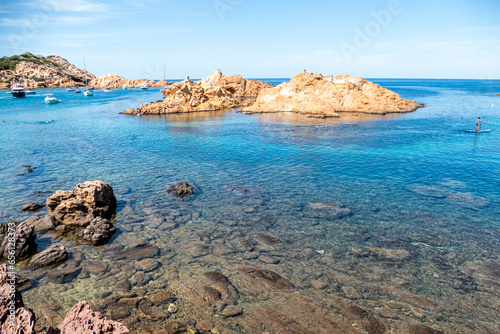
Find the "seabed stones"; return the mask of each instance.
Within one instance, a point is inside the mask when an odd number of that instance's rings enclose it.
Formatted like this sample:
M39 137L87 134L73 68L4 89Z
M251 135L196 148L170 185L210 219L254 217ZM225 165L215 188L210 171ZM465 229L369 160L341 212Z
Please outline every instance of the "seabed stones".
M431 186L419 184L412 184L414 185L409 185L405 188L409 191L422 196L431 197L435 198L442 199L451 204L474 210L478 210L485 207L489 205L489 201L484 198L476 196L470 193L458 192L445 187L435 186Z

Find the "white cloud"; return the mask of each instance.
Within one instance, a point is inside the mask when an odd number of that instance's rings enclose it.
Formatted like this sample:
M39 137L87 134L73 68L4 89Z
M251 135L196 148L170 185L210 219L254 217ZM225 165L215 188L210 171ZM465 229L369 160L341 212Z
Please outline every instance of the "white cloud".
M100 3L97 3L85 0L35 0L31 5L36 8L49 10L61 12L88 12L101 13L110 11L109 5Z
M25 19L15 19L7 18L3 17L5 18L0 18L0 26L7 27L20 27L29 24L29 20Z

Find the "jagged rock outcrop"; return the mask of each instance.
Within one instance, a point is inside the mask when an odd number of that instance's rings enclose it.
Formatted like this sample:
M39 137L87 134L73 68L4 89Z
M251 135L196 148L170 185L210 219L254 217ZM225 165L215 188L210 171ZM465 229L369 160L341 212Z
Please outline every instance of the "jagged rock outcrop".
M0 259L4 258L8 258L10 249L9 239L13 237L14 239L15 250L14 255L17 260L21 259L32 253L36 250L37 246L35 242L34 226L26 222L16 223L9 222L11 223L6 223L0 224Z
M260 90L272 87L268 83L257 81L244 79L238 75L224 76L218 69L201 81L192 81L188 79L177 83L172 84L166 89L162 90L164 97L164 101L158 101L148 104L142 104L139 108L126 110L123 114L156 114L179 113L201 111L218 110L241 107L251 104L255 100L251 97L256 96Z
M17 277L8 274L7 264L2 264L0 267L0 333L5 334L30 334L35 333L34 329L35 323L35 316L32 310L25 308L24 305L21 293L17 290Z
M62 323L55 329L50 327L47 334L90 334L92 333L97 334L115 334L128 333L129 331L127 327L121 323L116 321L106 319L98 312L92 311L89 305L86 301L82 301L74 306L66 315Z
M334 77L311 73L300 73L292 78L289 83L284 83L273 88L261 90L254 104L241 110L245 112L295 112L323 117L328 116L339 116L338 112L357 112L378 114L410 112L424 106L416 102L400 98L398 94L362 78L356 78L346 75Z
M159 81L144 79L132 80L126 79L122 76L114 73L110 73L93 79L89 82L89 86L92 86L96 88L121 88L126 85L129 88L138 88L145 84L148 87L164 87L169 83L164 80Z
M42 267L57 263L63 262L67 257L67 252L64 246L59 246L55 245L37 254L30 259L29 265L36 267Z
M114 214L116 207L116 199L114 195L112 187L108 184L102 181L87 181L76 186L73 190L65 191L57 191L47 199L46 203L49 214L57 221L63 224L84 227L90 224L95 217L102 217L108 219Z
M62 87L79 86L85 84L85 70L80 69L63 58L55 55L49 56L37 55L27 52L23 54L2 59L12 65L9 70L2 70L2 81L0 89L10 89L14 81L19 81L25 88L39 88ZM96 77L91 73L87 71L87 78L90 80Z
M95 217L92 221L85 229L80 232L79 237L80 237L94 244L94 245L98 245L103 243L109 239L117 230L108 220L101 217Z

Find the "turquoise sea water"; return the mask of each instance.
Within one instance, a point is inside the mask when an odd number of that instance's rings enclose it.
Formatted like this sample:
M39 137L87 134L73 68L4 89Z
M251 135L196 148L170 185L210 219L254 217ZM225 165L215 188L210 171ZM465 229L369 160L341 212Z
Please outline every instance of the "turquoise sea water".
M142 91L137 89L117 90L107 93L97 90L93 98L60 89L44 89L24 99L15 99L0 91L0 210L3 222L30 217L18 209L25 202L43 201L47 195L40 192L70 189L82 181L100 179L112 184L119 203L115 223L119 231L104 249L129 243L144 241L160 246L169 246L177 255L178 267L182 265L182 244L164 240L150 222L170 210L178 210L186 218L178 229L179 239L199 229L216 230L221 221L250 221L244 231L249 235L267 234L288 241L272 254L282 275L295 282L306 281L312 267L320 275L322 268L333 261L340 267L334 270L356 278L358 286L376 282L384 286L394 286L394 277L402 278L401 289L448 306L428 317L433 323L481 330L500 321L499 312L488 309L492 299L499 300L499 286L490 282L500 279L500 97L500 80L449 80L371 79L382 86L427 106L412 113L371 117L355 113L336 119L317 120L294 114L246 115L233 111L141 117L120 115L120 111L162 98L158 88ZM89 293L77 281L66 288L55 287L50 296L61 294L60 314ZM336 220L325 214L309 214L308 202L337 202L351 210L348 216ZM72 251L99 258L92 247L47 234L38 234L39 251L57 239ZM192 182L199 191L193 199L182 201L169 197L165 191L169 184L184 180ZM38 275L39 284L30 286L24 293L29 305L35 308L42 299L42 289L52 284ZM326 257L299 263L287 255L302 250L313 250ZM228 184L238 184L250 189L250 195L235 198L228 190ZM91 276L78 279L87 286L91 283L99 293L107 289ZM483 120L483 129L491 129L490 133L464 133L473 128L479 115ZM63 103L46 106L43 94L53 93ZM462 311L450 305L460 300L468 305ZM363 298L373 300L382 297L366 293ZM29 174L25 165L38 167Z

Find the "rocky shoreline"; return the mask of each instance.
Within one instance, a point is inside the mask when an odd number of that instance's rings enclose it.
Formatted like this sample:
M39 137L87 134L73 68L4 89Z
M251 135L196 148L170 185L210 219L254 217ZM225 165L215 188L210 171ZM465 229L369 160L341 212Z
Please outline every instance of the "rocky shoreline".
M105 237L97 244L83 236L91 235L100 221L113 218L116 199L112 187L100 180L80 183L72 190L54 192L46 201L48 215L42 218L34 217L16 225L19 230L19 257L29 258L35 251L33 231L49 231L68 243L85 242L92 251L86 253L56 244L31 257L26 268L20 271L19 288L32 299L36 281L45 287L35 295L44 308L23 309L22 300L18 305L26 333L33 333L38 325L38 333L83 333L87 330L99 333L124 333L127 329L134 333L201 334L228 333L333 333L340 332L366 334L400 333L404 334L439 333L454 331L473 333L461 326L438 320L440 313L450 308L442 300L424 296L411 289L411 275L399 269L418 260L417 247L402 246L388 237L386 247L353 246L344 254L333 254L323 248L303 247L289 235L274 217L259 213L269 200L265 190L232 183L221 189L233 203L212 225L203 224L199 213L192 212L191 201L201 190L186 181L172 184L165 188L165 193L176 198L179 204L154 212L147 208L146 229L137 229L137 223L122 224L118 237L106 244L113 232L110 228L103 228ZM468 293L472 291L461 272L474 276L484 291L492 291L496 267L484 262L455 263L455 257L449 257L443 266L460 265L460 272L449 272L458 283L455 288ZM325 202L314 201L294 210L296 217L349 224L353 210L337 201ZM462 207L481 208L489 204L485 200L439 186L409 185L408 191L418 196L442 198ZM87 301L78 302L68 313L52 295L52 291L77 290L85 288ZM327 225L302 226L303 238L327 238ZM139 214L126 205L115 220L132 219ZM484 323L480 333L494 332L499 326ZM362 239L365 233L353 224L352 233ZM438 222L423 220L418 223L425 229ZM359 273L352 267L354 263L363 270ZM302 264L308 268L297 271ZM57 330L49 327L59 323Z

